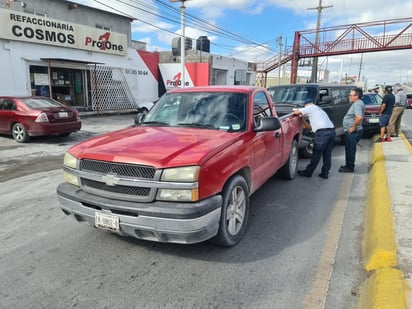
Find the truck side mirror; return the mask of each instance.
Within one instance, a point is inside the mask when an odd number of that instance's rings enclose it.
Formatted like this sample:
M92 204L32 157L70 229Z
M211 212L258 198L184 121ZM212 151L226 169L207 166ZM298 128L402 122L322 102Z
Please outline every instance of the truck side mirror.
M275 117L262 117L257 125L254 130L255 132L272 131L277 130L282 127L281 126L279 118Z
M320 103L318 104L323 105L334 103L333 102L333 97L331 96L326 95L322 97Z
M143 113L141 112L137 114L135 118L135 125L140 125L143 121L144 118L146 114L147 113Z

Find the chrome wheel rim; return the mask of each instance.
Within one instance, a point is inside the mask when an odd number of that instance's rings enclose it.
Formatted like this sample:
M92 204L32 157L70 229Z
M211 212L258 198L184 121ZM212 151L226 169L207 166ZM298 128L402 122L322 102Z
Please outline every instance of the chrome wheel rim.
M13 137L17 140L23 140L24 136L24 129L20 126L18 125L14 127L13 132Z
M239 233L243 225L245 217L246 209L246 198L244 190L241 186L236 186L232 191L230 195L230 199L227 208L227 216L226 214L227 227L229 234L233 236Z

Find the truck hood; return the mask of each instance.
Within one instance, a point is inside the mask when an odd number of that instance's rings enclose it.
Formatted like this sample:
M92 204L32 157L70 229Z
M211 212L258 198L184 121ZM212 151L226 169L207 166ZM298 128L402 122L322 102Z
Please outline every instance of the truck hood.
M139 164L153 166L156 168L163 168L187 165L200 165L210 157L234 143L240 139L242 133L229 133L224 131L203 129L198 129L171 127L153 127L139 126L124 129L104 134L82 142L71 147L69 152L80 159L88 159L126 163Z

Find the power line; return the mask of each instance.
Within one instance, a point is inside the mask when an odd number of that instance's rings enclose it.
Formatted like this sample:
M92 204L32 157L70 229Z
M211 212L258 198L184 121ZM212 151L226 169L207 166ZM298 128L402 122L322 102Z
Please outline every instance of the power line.
M246 50L245 51L256 48L263 47L271 51L275 51L264 43L259 43L250 39L210 23L191 14L186 13L187 21L188 25L193 27L202 29L209 33L209 35L213 35L224 38L244 44L253 46ZM179 24L179 10L159 0L153 0L165 9L161 14L157 13L158 8L146 2L138 1L127 1L117 0L117 2L167 21L175 24ZM98 0L93 1L121 14L132 18L140 22L148 25L156 29L177 35L176 33L137 17L116 8L112 5L109 5ZM223 47L224 45L211 42L212 45ZM241 51L236 54L242 53Z

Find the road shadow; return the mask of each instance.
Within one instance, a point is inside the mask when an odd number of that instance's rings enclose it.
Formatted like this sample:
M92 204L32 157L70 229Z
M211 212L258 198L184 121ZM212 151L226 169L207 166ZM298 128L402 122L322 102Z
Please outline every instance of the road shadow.
M312 195L314 188L318 187L321 179L314 179L310 185L306 179L300 178L290 181L282 180L274 176L251 197L249 222L245 236L236 246L228 248L219 246L207 241L202 243L186 245L151 242L112 234L117 240L126 242L132 246L136 246L136 250L143 248L164 254L199 260L212 261L218 261L222 263L247 263L277 255L287 248L306 241L319 232L328 220L333 204L327 212L315 202L316 198ZM296 199L292 196L276 194L279 192L292 192L298 190L297 196L305 196L305 199ZM322 190L334 190L335 185L329 184ZM310 216L310 225L306 224Z

